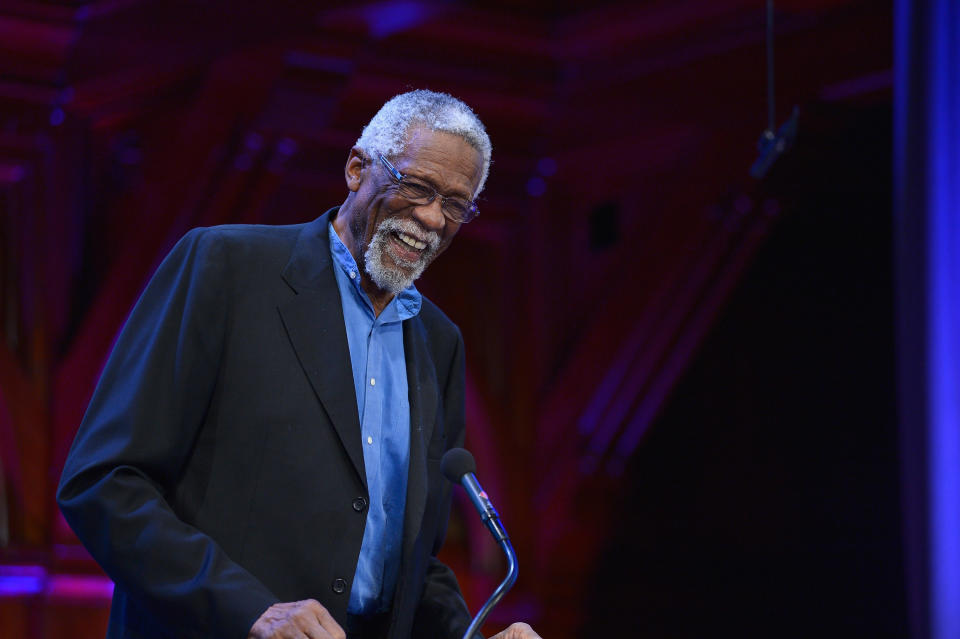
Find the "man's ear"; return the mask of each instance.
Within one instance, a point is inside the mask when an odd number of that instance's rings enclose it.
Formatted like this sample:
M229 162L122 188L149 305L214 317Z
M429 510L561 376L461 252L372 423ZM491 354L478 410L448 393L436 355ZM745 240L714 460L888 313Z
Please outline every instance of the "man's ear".
M350 150L345 167L345 177L347 186L350 191L355 192L359 189L364 177L363 171L365 164L365 154L359 147L355 146Z

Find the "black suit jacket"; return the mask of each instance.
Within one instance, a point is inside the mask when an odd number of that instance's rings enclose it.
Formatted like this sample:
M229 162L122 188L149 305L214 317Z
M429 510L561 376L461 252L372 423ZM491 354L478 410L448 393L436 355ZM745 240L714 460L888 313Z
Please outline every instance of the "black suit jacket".
M315 598L343 625L365 524L368 500L356 400L342 309L330 258L327 227L335 208L313 222L294 226L227 226L191 230L164 260L132 312L109 359L67 459L57 499L73 530L116 584L108 637L244 637L257 617L274 602ZM390 637L460 637L470 620L452 572L436 559L449 514L450 488L440 474L439 459L448 448L461 445L464 437L464 366L462 338L456 326L425 298L419 314L403 323L411 416L409 471L401 567L392 610Z

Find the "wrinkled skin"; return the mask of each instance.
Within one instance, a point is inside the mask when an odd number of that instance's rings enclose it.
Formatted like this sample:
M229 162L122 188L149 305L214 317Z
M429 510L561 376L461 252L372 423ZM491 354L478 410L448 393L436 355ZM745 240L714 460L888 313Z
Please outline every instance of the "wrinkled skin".
M341 628L325 608L317 601L311 599L302 601L275 604L269 607L254 624L248 635L248 639L302 639L306 637L310 639L346 639L345 631Z
M354 147L350 152L345 169L345 177L349 193L334 222L334 228L358 264L362 278L361 285L370 298L377 314L389 303L394 294L378 287L366 273L364 256L378 227L387 218L410 220L419 231L416 239L425 240L428 234L436 233L440 241L437 249L429 259L434 259L450 245L460 226L448 220L442 213L439 198L428 205L416 206L397 196L389 177L377 158L366 158L360 148ZM482 172L482 155L459 136L416 127L411 131L405 150L391 161L400 172L421 178L430 183L443 195L472 199L478 186ZM408 248L397 240L384 253L383 266L403 270L408 267L403 263L413 257L404 253Z
M507 628L490 639L542 639L527 623L513 623Z

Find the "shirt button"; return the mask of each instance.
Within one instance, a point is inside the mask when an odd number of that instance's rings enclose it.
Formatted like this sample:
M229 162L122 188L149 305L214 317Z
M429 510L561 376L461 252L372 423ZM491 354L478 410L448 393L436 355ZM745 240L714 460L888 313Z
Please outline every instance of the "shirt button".
M376 382L375 378L371 378L370 381L371 386L375 386Z
M352 270L349 273L349 275L351 279L355 279L356 275L356 272Z
M368 444L372 444L373 442L373 438L370 436L367 437L367 442Z
M362 512L366 508L367 504L366 498L359 497L353 500L352 505L353 509L357 512Z
M333 592L337 594L341 594L345 592L346 588L346 581L341 578L336 578L332 583L332 588Z

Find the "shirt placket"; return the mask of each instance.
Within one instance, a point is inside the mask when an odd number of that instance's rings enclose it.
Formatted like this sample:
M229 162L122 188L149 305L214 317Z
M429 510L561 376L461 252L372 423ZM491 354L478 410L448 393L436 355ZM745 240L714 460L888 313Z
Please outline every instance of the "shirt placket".
M366 450L370 452L367 471L371 492L371 514L382 522L383 518L383 501L384 497L382 482L384 446L383 419L383 382L378 388L378 379L383 371L383 344L380 338L381 324L379 320L375 320L371 326L367 341L367 356L366 367L363 430ZM385 548L381 547L372 550L376 553L376 571L382 575Z
M378 377L382 371L383 349L379 337L379 325L377 321L371 326L368 341L365 384L364 413L364 428L365 448L371 452L371 458L373 474L372 480L379 481L381 472L381 459L383 443L382 420L383 405L382 394L377 387Z

